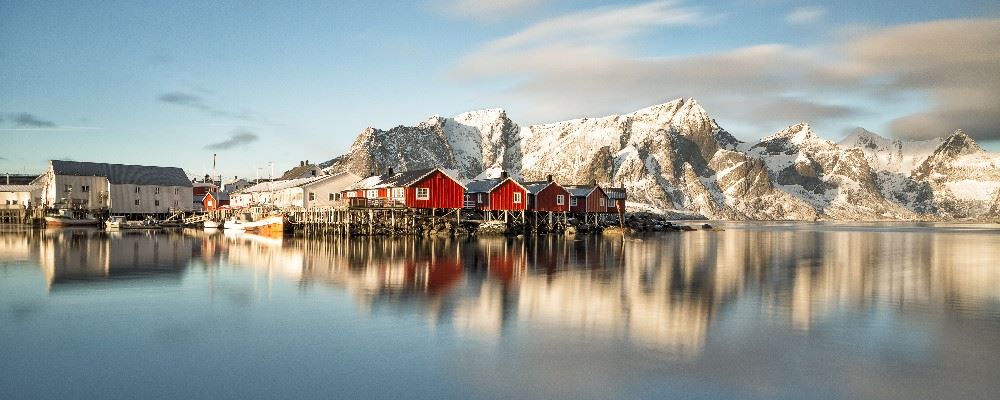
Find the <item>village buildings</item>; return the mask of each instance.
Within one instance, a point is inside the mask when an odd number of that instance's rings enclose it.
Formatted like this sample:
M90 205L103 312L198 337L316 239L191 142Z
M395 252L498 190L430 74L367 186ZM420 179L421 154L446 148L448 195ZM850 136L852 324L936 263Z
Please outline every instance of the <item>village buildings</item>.
M163 167L52 160L46 172L34 180L33 184L41 186L39 202L47 207L77 208L91 210L107 210L113 214L167 214L174 211L191 211L193 207L191 201L193 195L192 184L182 169L174 167Z
M608 207L610 200L603 188L595 183L591 185L568 185L563 187L570 193L570 212L583 214L588 213L605 213L610 211Z
M259 183L229 195L231 207L267 206L281 208L306 208L333 207L341 204L341 192L350 185L358 181L359 177L348 172L335 174Z

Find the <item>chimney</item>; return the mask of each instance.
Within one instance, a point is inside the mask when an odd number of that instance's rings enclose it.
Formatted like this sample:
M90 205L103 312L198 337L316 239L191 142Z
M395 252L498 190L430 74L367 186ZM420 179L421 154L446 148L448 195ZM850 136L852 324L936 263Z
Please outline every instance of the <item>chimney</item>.
M309 160L305 160L305 165L311 165L309 162Z
M593 184L591 185L595 186L598 186L598 182L595 178L595 180L593 180Z
M504 180L508 178L508 174L506 170L501 170L499 178L502 180Z
M547 174L547 182L551 182L550 183L554 181L553 175L549 174L548 176Z
M300 166L304 166L305 164L305 162L301 160L300 161Z
M390 167L389 166L387 175L390 176L395 175L393 167Z

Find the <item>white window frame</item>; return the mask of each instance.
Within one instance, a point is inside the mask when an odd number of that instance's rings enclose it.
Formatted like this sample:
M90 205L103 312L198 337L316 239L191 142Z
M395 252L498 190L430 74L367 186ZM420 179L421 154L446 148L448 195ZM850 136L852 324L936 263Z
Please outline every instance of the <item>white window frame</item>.
M575 197L571 197L570 201L570 205L574 207L578 205L578 199Z
M606 202L604 197L600 197L602 198L599 198L599 205L600 207L604 207L606 206Z
M392 188L392 198L397 199L404 199L405 197L405 188Z
M520 192L514 192L513 195L513 203L518 204L522 203L522 193Z
M416 199L419 200L430 200L430 188L416 188Z
M135 188L135 193L140 193L140 186L136 185Z
M159 187L155 187L154 190L154 194L159 194L160 190L160 188Z
M81 192L89 192L90 190L90 186L88 185L81 185Z
M309 192L309 196L308 197L309 201L315 201L316 197L314 192Z
M135 199L134 201L134 205L138 206L142 204L141 203L140 199Z
M483 195L482 193L478 193L477 196L477 202L478 204L482 204L483 202Z
M365 196L367 198L371 199L378 198L378 190L376 189L370 189L366 191Z
M565 195L564 195L561 194L556 196L556 205L565 205Z

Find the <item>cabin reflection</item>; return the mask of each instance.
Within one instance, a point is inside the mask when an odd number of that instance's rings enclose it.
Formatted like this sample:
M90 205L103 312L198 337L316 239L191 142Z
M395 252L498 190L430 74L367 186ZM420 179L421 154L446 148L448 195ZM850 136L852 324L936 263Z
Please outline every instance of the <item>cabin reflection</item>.
M33 246L34 256L43 272L47 285L51 289L67 284L126 279L153 278L179 280L181 274L191 261L195 242L182 236L148 232L134 233L108 233L92 230L59 229L45 231L37 237Z

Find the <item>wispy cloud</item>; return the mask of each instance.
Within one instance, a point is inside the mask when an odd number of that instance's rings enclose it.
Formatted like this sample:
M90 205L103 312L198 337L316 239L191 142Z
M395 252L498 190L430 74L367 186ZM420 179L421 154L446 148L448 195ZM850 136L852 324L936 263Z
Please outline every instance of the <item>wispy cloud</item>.
M538 7L550 2L552 0L431 0L427 3L431 9L437 10L442 13L455 18L466 19L470 18L474 19L491 21L510 17L526 11L534 7Z
M254 120L254 117L248 112L234 112L217 107L210 104L202 97L196 94L177 91L160 94L157 98L158 101L168 104L185 107L197 110L213 116L242 120Z
M47 118L44 118L32 113L24 112L18 112L16 113L0 113L0 131L32 131L49 132L72 131L99 130L100 128L88 126L75 126L61 125Z
M48 128L55 127L58 125L51 121L39 117L30 113L25 113L20 113L12 114L12 119L15 127L22 128Z
M820 6L805 6L801 7L797 7L787 14L785 19L787 23L794 25L800 25L818 22L825 18L828 13L827 8Z
M245 130L239 130L232 133L228 139L208 145L204 147L207 150L226 150L248 145L259 140L259 136L252 132Z
M457 79L472 82L493 79L508 85L504 95L529 120L536 122L625 111L679 97L697 97L724 123L754 129L769 129L801 121L853 124L850 119L874 115L871 110L898 97L924 93L931 101L924 111L893 121L890 127L894 137L940 136L960 127L979 139L1000 139L1000 59L1000 52L992 51L1000 45L1000 19L935 21L861 31L838 38L839 43L801 47L778 44L765 44L694 56L666 57L640 54L628 46L657 27L696 24L703 20L700 10L665 2L654 2L630 6L602 8L545 20L481 46L461 59L451 73Z

